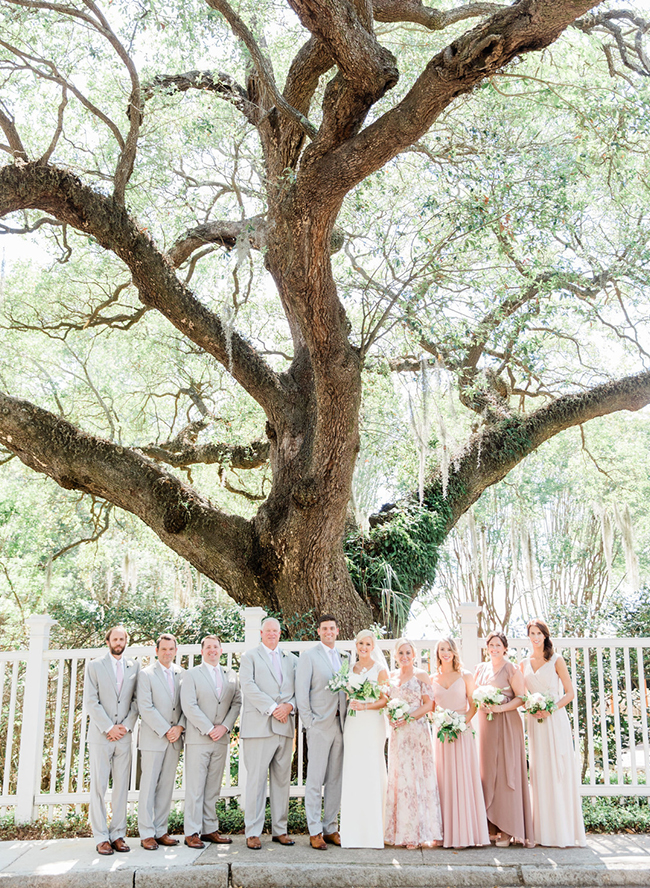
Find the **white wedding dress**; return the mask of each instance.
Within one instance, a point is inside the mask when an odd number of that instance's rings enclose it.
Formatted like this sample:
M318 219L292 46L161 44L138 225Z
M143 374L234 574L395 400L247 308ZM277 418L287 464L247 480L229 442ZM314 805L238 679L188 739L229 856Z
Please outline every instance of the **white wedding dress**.
M340 829L341 845L348 848L384 848L384 823L387 777L384 751L386 740L386 722L383 710L356 711L356 716L347 715L345 722ZM377 682L380 666L376 664L363 674L363 678Z

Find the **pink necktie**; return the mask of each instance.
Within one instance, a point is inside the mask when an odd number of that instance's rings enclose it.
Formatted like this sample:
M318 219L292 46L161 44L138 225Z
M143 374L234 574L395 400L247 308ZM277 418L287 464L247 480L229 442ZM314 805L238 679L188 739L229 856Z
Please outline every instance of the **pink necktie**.
M166 673L167 681L169 689L172 699L174 698L174 681L171 669L165 669Z
M120 657L116 664L116 680L118 696L120 694L123 683L123 669L122 660Z
M271 652L274 671L279 684L282 684L283 677L280 659L280 652L276 649Z
M220 699L222 692L222 680L220 671L218 667L214 667L214 671L216 684L217 694Z

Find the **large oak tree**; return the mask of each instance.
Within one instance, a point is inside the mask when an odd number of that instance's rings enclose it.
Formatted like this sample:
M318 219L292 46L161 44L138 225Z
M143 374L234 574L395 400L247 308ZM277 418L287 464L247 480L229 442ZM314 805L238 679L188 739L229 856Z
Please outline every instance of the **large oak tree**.
M222 365L266 415L266 440L237 446L199 441L204 419L192 420L174 439L146 446L97 437L66 417L8 392L0 392L0 443L26 465L64 487L102 498L137 515L170 547L240 602L296 615L325 610L339 614L347 631L366 624L381 612L380 591L370 580L372 557L386 560L403 539L401 557L415 563L407 596L432 577L436 549L458 519L485 490L543 442L567 428L619 410L636 410L650 403L650 372L598 379L594 385L541 384L525 355L516 355L516 332L497 348L494 340L505 324L534 315L558 292L586 305L610 286L617 293L619 269L581 263L562 272L530 268L517 256L516 239L502 218L492 224L497 244L521 276L521 284L452 335L438 336L413 305L400 308L399 320L423 354L456 376L461 403L478 417L476 425L451 464L434 471L420 495L373 518L371 535L347 541L355 582L343 547L358 446L363 367L378 359L371 349L381 329L392 323L399 300L350 254L352 265L379 294L374 313L364 314L364 336L352 327L334 277L332 257L347 237L336 225L346 198L376 173L410 150L427 153L423 140L453 105L517 60L547 48L567 32L611 35L606 57L614 74L618 63L630 78L649 73L643 47L644 22L632 11L592 12L593 0L522 0L509 6L480 2L445 10L425 6L418 0L289 0L280 24L270 25L269 42L287 22L304 37L281 79L257 17L222 0L208 0L196 23L197 58L233 44L200 38L227 23L248 61L245 82L215 69L138 73L137 25L151 10L129 2L112 11L90 0L68 3L45 0L1 0L6 27L0 36L5 84L0 113L7 163L0 170L0 212L10 233L52 226L66 250L73 231L115 258L115 294L85 312L76 309L62 326L90 332L103 324L128 331L153 310L173 326L193 350ZM230 104L257 138L262 161L263 212L247 215L246 183L234 187L241 211L237 218L219 218L209 211L186 231L150 229L146 182L157 108L185 94L216 97ZM283 366L270 359L191 287L195 266L216 247L260 255L274 283L292 344ZM226 513L171 469L201 463L253 468L269 460L272 484L252 519ZM411 59L402 80L396 56L377 37L377 23L403 24L437 48L417 72ZM99 63L111 52L121 67L99 88L88 72L76 78L70 45L86 46ZM19 103L24 77L52 103L49 121ZM123 315L107 313L125 287L135 288L140 307ZM390 364L395 372L416 370L424 364L420 354L402 354ZM419 529L413 550L401 532L410 522ZM455 28L455 38L440 49L440 33ZM67 34L68 43L43 36L38 31ZM396 522L401 529L386 549L386 535ZM445 317L444 297L428 305ZM425 291L435 290L435 276L429 277ZM200 408L200 392L187 393ZM541 406L528 409L533 395ZM463 31L466 19L479 22Z

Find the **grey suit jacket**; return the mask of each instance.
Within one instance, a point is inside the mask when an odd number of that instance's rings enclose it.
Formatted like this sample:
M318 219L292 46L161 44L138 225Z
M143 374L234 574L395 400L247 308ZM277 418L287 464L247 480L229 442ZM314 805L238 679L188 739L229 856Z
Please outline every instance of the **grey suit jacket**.
M328 688L328 683L334 674L329 657L319 642L316 646L302 653L299 659L296 674L296 699L301 718L305 727L319 726L325 729L339 722L342 730L346 709L344 692L334 693ZM349 656L344 652L338 651L342 662Z
M154 751L164 751L170 743L165 736L172 726L179 725L185 727L186 720L181 708L180 691L182 680L185 670L173 662L172 667L174 675L174 696L172 700L166 677L160 664L156 661L139 672L137 682L137 704L141 719L138 737L138 745L141 750ZM183 741L182 736L172 745L177 749L181 749Z
M295 729L295 720L296 704L294 687L297 658L291 652L280 651L283 680L281 685L261 644L256 648L247 652L242 656L239 673L243 698L243 707L240 731L240 738L251 738L270 737L274 734L293 736ZM294 708L285 725L267 713L273 706L289 702Z
M208 735L215 725L225 725L231 732L241 708L241 695L238 676L235 672L221 668L223 682L221 699L218 698L210 667L202 664L187 671L181 684L181 706L186 718L186 727L185 744L213 746L214 742ZM227 734L218 742L229 743Z
M121 690L118 696L115 675L111 661L112 655L108 652L103 656L88 662L86 670L84 689L84 706L90 718L87 739L87 743L102 743L111 744L105 734L114 726L122 723L130 732L134 729L138 714L135 692L140 665L138 661L124 656L124 675Z

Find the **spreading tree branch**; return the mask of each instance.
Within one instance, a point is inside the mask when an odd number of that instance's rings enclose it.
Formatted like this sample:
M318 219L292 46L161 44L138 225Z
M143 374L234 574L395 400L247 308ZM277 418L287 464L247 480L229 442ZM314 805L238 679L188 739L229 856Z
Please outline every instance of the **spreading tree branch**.
M19 166L11 165L0 169L0 218L8 213L31 208L52 213L57 219L96 239L101 246L114 253L129 267L142 304L159 311L186 336L228 368L234 377L268 413L282 410L285 394L280 378L245 339L235 332L229 334L218 317L207 309L175 275L172 265L156 247L146 232L139 229L121 204L83 185L73 174L53 166L30 163Z
M355 136L345 142L320 163L315 163L309 185L313 188L322 180L322 189L334 206L350 190L424 135L443 111L457 97L470 91L480 82L498 71L519 55L542 49L554 42L565 29L596 4L593 0L520 0L459 37L432 59L401 102Z
M0 393L0 444L14 453L28 467L51 478L64 489L81 491L95 497L100 497L137 516L155 532L165 544L243 603L260 603L265 598L249 565L254 545L254 535L251 523L239 517L223 513L173 475L136 450L120 446L80 431L68 422L28 402Z

